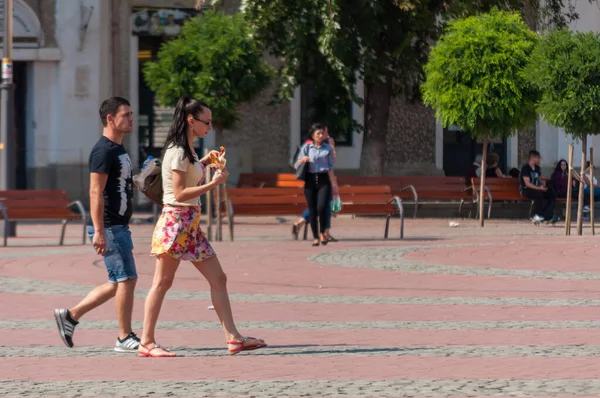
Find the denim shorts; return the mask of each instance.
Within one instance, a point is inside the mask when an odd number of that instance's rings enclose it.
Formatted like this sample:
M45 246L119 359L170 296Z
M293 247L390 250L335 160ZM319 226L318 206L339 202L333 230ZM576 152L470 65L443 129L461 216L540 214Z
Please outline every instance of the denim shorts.
M138 279L133 252L133 244L129 227L125 225L116 225L116 226L105 227L106 251L103 256L105 265L108 273L108 278L109 282L114 283L122 282L131 279ZM95 231L94 226L87 226L88 238L92 241Z

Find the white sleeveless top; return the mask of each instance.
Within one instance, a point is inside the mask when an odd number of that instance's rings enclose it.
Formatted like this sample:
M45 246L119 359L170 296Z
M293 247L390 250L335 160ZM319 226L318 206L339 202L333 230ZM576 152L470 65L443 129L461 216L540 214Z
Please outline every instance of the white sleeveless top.
M163 195L163 204L181 206L200 206L199 197L183 202L176 201L173 189L173 170L185 171L186 175L186 187L194 187L202 184L205 177L205 167L201 164L196 156L196 161L193 165L185 156L184 148L172 146L166 150L163 158L161 171L162 175Z

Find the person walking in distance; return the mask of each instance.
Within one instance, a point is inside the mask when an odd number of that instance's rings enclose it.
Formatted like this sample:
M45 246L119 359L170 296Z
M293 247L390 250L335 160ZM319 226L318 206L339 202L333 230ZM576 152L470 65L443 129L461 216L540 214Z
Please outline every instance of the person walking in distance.
M308 163L308 168L304 188L305 195L310 216L310 223L314 240L312 246L327 245L328 241L326 233L327 229L327 207L333 194L337 194L338 190L334 173L334 153L333 149L324 139L325 136L324 125L315 122L310 128L308 137L311 141L303 146L295 166L298 168L303 163Z
M229 353L233 355L242 351L258 349L267 346L263 340L242 336L235 326L226 284L227 278L215 253L200 227L201 208L199 200L200 196L226 182L228 175L227 169L216 169L211 183L204 182L206 168L210 163L211 154L218 155L216 151L200 159L194 150L193 141L197 138L203 138L210 131L212 124L212 114L207 104L201 101L182 96L177 103L172 123L166 140L161 172L163 185L163 210L153 233L151 254L157 257L154 278L145 303L143 332L139 350L140 357L172 357L176 355L160 346L155 339L155 330L160 310L166 294L172 285L177 270L182 260L190 261L205 278L210 286L212 303L223 328Z
M103 102L99 111L104 133L93 148L89 158L91 223L88 219L88 235L97 254L103 257L108 276L108 282L96 287L80 302L70 309L55 309L54 314L60 335L67 347L73 347L73 333L81 318L87 313L114 297L119 327L119 334L114 349L118 352L137 352L140 340L132 330L132 314L137 273L133 253L133 244L128 224L132 214L132 201L133 193L131 161L122 143L125 135L132 132L133 117L129 102L122 97L112 97Z

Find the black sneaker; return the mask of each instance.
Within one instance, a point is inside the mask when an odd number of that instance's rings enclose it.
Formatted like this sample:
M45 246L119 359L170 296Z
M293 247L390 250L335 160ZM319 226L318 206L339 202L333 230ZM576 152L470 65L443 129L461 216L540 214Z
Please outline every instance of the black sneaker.
M68 347L72 348L74 345L72 339L75 327L80 323L74 320L73 320L68 309L55 309L54 314L58 329L61 337L63 341Z
M140 342L140 340L135 333L131 332L126 338L122 340L118 338L117 339L114 349L114 351L119 352L137 352Z

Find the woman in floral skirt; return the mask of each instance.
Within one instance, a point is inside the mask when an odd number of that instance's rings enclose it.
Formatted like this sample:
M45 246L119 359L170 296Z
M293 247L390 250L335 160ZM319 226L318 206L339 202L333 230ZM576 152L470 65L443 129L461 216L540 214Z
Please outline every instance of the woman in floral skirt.
M226 181L229 173L225 170L216 170L212 182L204 184L205 170L210 162L210 154L200 160L195 152L192 144L195 138L202 138L211 130L212 120L211 111L205 103L183 96L178 102L165 145L166 150L162 162L163 198L163 210L153 233L151 253L157 257L155 273L152 286L146 299L143 332L139 352L142 357L172 357L176 355L158 344L155 337L155 329L162 303L167 292L172 285L174 277L181 260L191 261L209 283L213 305L225 332L226 342L230 354L236 354L242 351L258 349L266 346L264 340L242 336L235 326L226 285L227 279L215 254L200 227L201 212L199 199L201 195Z

